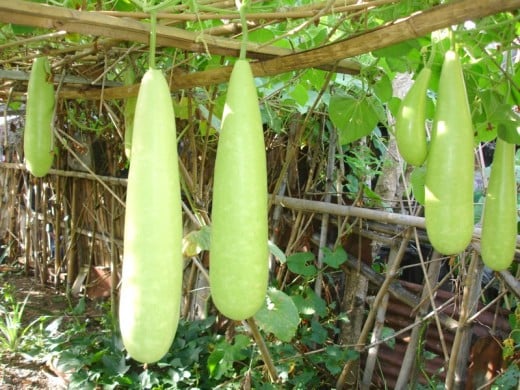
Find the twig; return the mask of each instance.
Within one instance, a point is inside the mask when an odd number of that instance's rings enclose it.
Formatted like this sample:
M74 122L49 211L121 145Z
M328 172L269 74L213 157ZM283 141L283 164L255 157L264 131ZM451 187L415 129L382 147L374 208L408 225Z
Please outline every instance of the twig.
M409 343L408 344L395 387L395 389L405 389L410 376L417 351L419 347L420 335L420 327L415 327L412 331ZM433 261L428 268L428 275L426 278L426 284L427 288L424 289L422 294L423 302L427 298L431 298L431 304L435 312L434 298L432 292L431 285L437 281L438 279L441 263ZM418 313L416 317L416 321L425 315L428 311L429 305L423 304L418 308ZM434 252L432 258L438 257L438 253ZM421 260L421 264L424 269L424 262ZM422 258L421 251L419 251L420 257Z
M472 287L478 285L477 280L478 266L479 258L475 250L473 251L471 257L469 268L464 280L463 297L460 311L459 322L452 345L451 354L450 358L448 362L448 367L446 375L446 389L453 389L456 378L457 364L459 360L459 353L463 342L463 338L467 332L468 324L468 318L470 317L471 295Z
M336 139L337 133L334 127L330 133L329 142L329 147L326 172L326 194L324 198L325 202L329 203L331 199L333 190L333 176L336 151ZM319 271L323 268L324 248L326 247L327 241L329 222L329 214L323 214L322 216L320 232L320 239L317 260L317 267ZM315 292L318 297L321 297L322 289L323 273L318 271L315 282Z
M252 335L255 340L264 361L266 365L272 382L278 382L278 374L273 362L272 358L263 338L259 331L259 330L253 317L246 320L249 327Z

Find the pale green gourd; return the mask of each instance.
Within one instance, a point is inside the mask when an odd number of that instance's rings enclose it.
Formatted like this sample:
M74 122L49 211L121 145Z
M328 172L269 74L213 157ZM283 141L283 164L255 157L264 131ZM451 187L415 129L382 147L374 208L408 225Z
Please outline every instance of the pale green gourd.
M137 99L127 191L124 236L124 254L119 309L120 328L124 345L132 358L143 363L152 363L161 359L168 351L174 338L179 321L183 262L181 249L182 235L182 218L175 120L170 92L166 81L160 70L150 68L143 77Z
M446 52L439 81L439 87L431 141L426 164L425 191L425 219L427 234L432 245L438 252L447 255L457 254L463 251L471 241L474 225L473 187L474 183L474 153L473 144L474 140L472 120L459 56L454 50Z
M265 302L268 278L267 178L265 148L262 125L256 88L249 62L240 58L234 65L228 87L219 140L215 166L212 211L212 227L210 251L210 278L211 296L218 310L226 316L234 320L243 320L254 315Z
M395 136L399 152L405 161L410 164L416 166L422 165L426 159L427 153L427 143L425 126L427 90L432 71L430 67L425 67L419 73L415 81L403 99L395 119Z
M29 79L27 95L26 112L26 120L24 134L24 152L27 168L35 177L43 177L48 173L52 165L54 157L54 139L52 125L55 103L55 95L50 66L49 61L47 57L39 57L34 60Z
M481 254L483 262L492 270L499 271L507 269L511 264L514 258L517 234L517 199L515 169L515 145L497 138L486 196L482 223L481 244Z

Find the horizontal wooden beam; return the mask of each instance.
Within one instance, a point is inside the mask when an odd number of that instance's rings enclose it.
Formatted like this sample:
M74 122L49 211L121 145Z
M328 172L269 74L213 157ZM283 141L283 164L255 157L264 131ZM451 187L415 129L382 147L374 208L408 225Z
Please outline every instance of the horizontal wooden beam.
M290 71L316 67L325 67L332 70L334 61L350 58L409 40L421 37L440 29L503 12L520 10L520 0L463 0L434 7L424 12L418 12L408 17L349 38L314 49L251 63L254 75L258 77L272 76ZM196 86L207 86L227 82L230 76L232 68L228 66L204 71L191 73L174 73L171 78L171 90L187 89ZM127 87L106 88L102 95L104 99L120 99L136 94L138 90L138 84ZM64 97L69 98L98 99L101 95L100 91L94 90L85 91L67 91Z
M520 0L461 0L437 6L423 12L419 12L397 21L343 40L313 49L296 53L280 52L280 48L266 47L250 44L248 54L259 61L252 62L253 74L258 77L271 76L291 71L310 68L335 69L334 64L356 56L427 35L433 31L502 12L520 10ZM68 31L105 36L130 41L147 42L149 32L148 25L134 20L118 18L93 12L85 12L16 0L0 0L0 21L37 26L52 29L64 29ZM195 33L169 27L159 26L157 40L160 45L172 46L195 52L201 52L207 50L211 53L237 57L239 52L239 42L224 38L199 36ZM228 82L232 67L227 66L200 72L184 73L175 69L171 79L171 89L175 90L191 88L195 86L206 86ZM137 85L99 89L71 90L63 90L62 97L73 99L120 99L137 94L138 89Z
M99 36L126 41L144 43L149 43L150 28L149 24L130 18L121 18L109 15L105 13L92 11L84 11L19 0L0 0L0 22L24 25L45 28L51 30L71 32L94 36ZM192 52L205 53L224 56L238 57L241 44L240 40L220 37L188 31L178 28L158 24L157 29L157 46L172 47ZM247 47L248 57L252 59L263 60L293 53L293 50L271 45L266 45L250 42ZM357 73L360 69L359 64L353 61L346 60L339 64L340 70L345 73Z

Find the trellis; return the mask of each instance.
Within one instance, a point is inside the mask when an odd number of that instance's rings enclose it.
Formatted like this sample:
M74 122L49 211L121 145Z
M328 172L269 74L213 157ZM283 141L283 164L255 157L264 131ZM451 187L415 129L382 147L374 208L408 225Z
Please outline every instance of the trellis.
M109 175L100 175L90 166L86 172L71 171L63 156L47 178L35 180L29 179L22 162L1 162L0 166L10 193L22 197L19 188L52 188L51 194L41 191L34 212L26 211L33 221L22 227L26 230L24 247L43 251L41 255L26 254L25 266L32 264L39 270L42 283L48 280L47 272L51 272L57 285L65 264L68 289L74 289L74 283L90 276L81 269L81 265L100 265L111 269L111 296L116 295L121 247L124 190L126 179L114 176L118 171L112 162ZM425 294L411 293L393 280L408 241L424 230L424 220L418 217L323 201L319 201L286 196L279 184L282 175L271 178L273 215L284 207L294 214L296 228L302 229L317 215L338 218L353 218L364 223L350 227L361 236L389 243L393 246L389 271L384 278L355 260L350 260L342 267L350 282L357 282L361 275L380 288L368 317L361 328L353 332L357 339L343 339L345 344L356 344L360 351L377 351L383 340L368 341L368 331L377 334L385 320L385 308L391 297L413 309L417 315L414 329L418 329L422 316L436 318L437 326L456 330L452 354L462 351L449 367L446 376L448 381L465 372L465 354L471 344L467 327L475 318L477 295L469 286L479 275L477 258L471 258L463 299L465 311L460 317L442 312L435 305L432 309L423 303L433 292L425 289ZM294 51L270 45L249 44L248 51L254 74L261 77L314 67L341 73L357 74L362 67L350 58L428 34L438 29L502 12L520 10L520 0L462 0L434 7L388 23L380 28L359 32L352 36L305 51ZM64 70L71 64L93 56L110 54L110 60L113 65L133 51L146 49L149 32L145 14L74 10L22 1L0 0L0 22L41 27L51 32L0 46L0 50L16 48L37 41L62 40L65 34L74 32L99 37L91 44L49 50L49 54L64 58L57 67ZM191 14L180 6L175 13L158 14L162 24L157 30L157 43L164 48L172 47L191 53L208 53L237 58L240 44L239 40L208 34L200 35L170 25L180 21L201 18L236 18L232 2L214 2L219 8L231 10L228 14L201 13ZM55 74L55 81L60 84L59 99L78 99L99 101L100 106L111 100L122 99L137 94L138 84L127 86L106 78L107 67L84 65L77 74ZM181 157L181 171L187 192L194 195L185 205L189 230L199 227L200 220L209 224L206 208L211 180L205 177L211 169L211 153L202 168L197 168L190 151L202 146L192 138ZM296 7L288 12L250 14L247 19L261 23L292 18L304 19L302 26L328 13L342 13L346 16L355 16L394 2L389 0L354 2L331 0L307 7ZM29 60L37 54L30 53L0 61L0 97L6 101L25 92ZM228 80L231 69L228 65L195 73L174 65L169 71L171 91L218 85ZM64 241L54 240L56 260L51 271L47 270L47 260L51 249L44 239L46 206L50 200L59 212L53 222L56 235L65 237ZM510 291L520 297L519 281L506 270L498 275ZM336 387L341 388L358 374L354 363L347 363ZM411 363L409 356L395 378L398 387L407 381ZM373 360L367 357L363 389L367 388L373 374ZM297 154L297 146L287 145L283 170ZM78 158L83 152L82 147L90 144L71 139L71 144L79 147ZM200 261L187 265L187 270L192 271L205 267ZM474 237L474 249L478 250L479 232L477 227ZM135 45L116 51L122 41ZM193 206L203 205L200 215L195 215ZM317 165L328 163L325 158L315 158ZM61 223L65 213L71 216L68 224ZM505 332L507 324L500 323L496 328ZM408 349L413 352L417 346L411 340ZM431 283L435 285L436 275L432 269ZM78 249L86 259L78 261ZM212 148L214 140L204 139ZM370 224L370 219L383 224ZM338 234L345 233L339 227ZM78 246L81 239L87 241Z

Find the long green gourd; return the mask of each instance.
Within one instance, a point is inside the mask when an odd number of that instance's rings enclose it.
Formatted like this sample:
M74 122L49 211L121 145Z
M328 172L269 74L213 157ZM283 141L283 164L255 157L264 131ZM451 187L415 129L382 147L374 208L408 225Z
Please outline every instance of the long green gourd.
M517 227L517 199L515 169L515 145L498 138L497 139L485 201L482 224L481 243L481 255L484 263L493 270L498 271L507 269L513 261L516 247Z
M48 173L52 165L54 157L54 139L52 127L52 122L55 103L55 96L54 87L52 82L50 64L48 58L44 56L35 59L33 63L29 79L27 95L26 112L26 120L24 134L24 152L27 168L35 177L43 177Z
M420 71L415 81L403 99L395 119L395 136L399 152L405 161L410 164L416 166L422 165L426 159L427 153L427 144L425 127L427 90L431 75L431 69L428 65Z
M473 198L474 174L474 152L473 145L474 139L472 121L460 59L455 51L449 50L445 55L440 77L436 111L433 125L432 138L426 164L425 191L425 219L427 234L432 245L438 252L447 255L457 254L463 251L471 241L473 230L474 213Z
M149 69L143 77L137 99L132 142L132 150L127 189L124 237L124 253L119 313L120 327L124 345L132 358L143 363L151 363L159 360L166 354L174 339L179 319L183 262L181 249L182 235L182 216L178 168L175 118L169 88L161 70Z
M234 320L244 320L254 315L265 301L268 279L267 173L263 130L256 88L250 65L245 59L238 59L234 65L228 87L219 140L215 165L212 210L212 227L210 251L210 278L211 296L218 310L226 316Z

